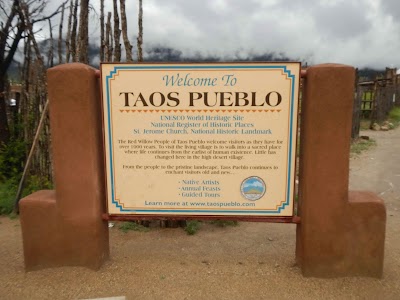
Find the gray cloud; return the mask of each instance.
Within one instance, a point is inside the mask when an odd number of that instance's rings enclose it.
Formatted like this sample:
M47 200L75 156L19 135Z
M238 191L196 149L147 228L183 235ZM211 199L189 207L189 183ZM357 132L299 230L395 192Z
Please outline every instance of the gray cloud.
M368 10L371 8L366 5L357 5L361 3L347 1L343 3L339 3L323 5L318 5L318 8L313 11L315 23L320 35L325 35L329 38L336 39L353 39L354 37L366 34L369 30L372 24L367 17Z
M259 55L267 53L282 53L289 57L315 63L333 62L349 64L359 67L371 67L400 66L400 0L394 0L234 0L144 0L144 46L163 45L182 51L184 57L199 53L204 56L217 55L223 59L238 58L244 59L250 55ZM126 3L128 18L128 28L132 44L136 44L134 38L137 33L137 1L131 0ZM91 21L92 39L96 37L98 22ZM106 0L106 11L112 11L112 1ZM91 0L92 5L99 11L99 0ZM52 6L61 1L51 1Z
M381 3L383 9L385 13L393 17L395 22L399 23L400 21L400 4L398 0L382 0Z

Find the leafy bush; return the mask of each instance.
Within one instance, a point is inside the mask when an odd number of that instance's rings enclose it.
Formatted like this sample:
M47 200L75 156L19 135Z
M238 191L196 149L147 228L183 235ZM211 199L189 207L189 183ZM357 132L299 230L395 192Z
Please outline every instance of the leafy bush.
M219 227L236 226L238 226L238 221L224 220L214 220L216 221L211 221L211 224L213 224Z
M389 113L389 121L393 123L396 127L399 125L400 125L400 107L394 107Z
M12 213L19 183L15 178L12 178L0 183L0 215L4 214L8 214ZM24 197L36 191L44 189L50 189L53 187L49 181L41 179L37 176L31 176L27 178L23 192L22 197Z
M17 190L17 185L15 181L13 180L10 180L0 183L0 215L5 214L9 214L13 211L14 203L15 198Z
M187 233L189 235L193 235L197 232L200 227L200 222L196 220L191 220L189 221L188 221L185 228L184 229Z
M149 228L145 227L134 222L128 221L130 222L122 222L119 226L118 228L125 233L126 233L129 231L135 231L146 232L150 230Z
M45 178L42 178L38 176L34 175L29 177L25 184L25 186L23 192L22 197L24 197L35 192L39 190L48 189L53 189L53 187L52 183Z
M23 165L25 160L26 142L12 138L11 138L8 143L0 146L0 181L6 181L12 179L18 181L23 171Z
M353 158L354 155L362 154L361 153L371 148L372 147L376 146L376 141L372 139L366 140L362 139L358 139L352 142L350 150L350 154Z

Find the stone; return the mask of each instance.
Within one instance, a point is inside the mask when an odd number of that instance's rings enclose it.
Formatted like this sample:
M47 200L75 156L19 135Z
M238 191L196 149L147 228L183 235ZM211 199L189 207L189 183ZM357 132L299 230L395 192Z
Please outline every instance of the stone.
M377 131L381 130L381 128L379 124L375 123L374 122L371 129L375 131Z
M388 131L389 129L390 128L386 125L382 125L384 126L381 126L380 130L383 131Z

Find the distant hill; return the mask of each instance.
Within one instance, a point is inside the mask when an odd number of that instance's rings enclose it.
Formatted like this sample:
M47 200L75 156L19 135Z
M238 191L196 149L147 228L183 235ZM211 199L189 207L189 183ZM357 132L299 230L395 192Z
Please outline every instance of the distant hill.
M283 53L267 52L263 54L249 54L249 56L245 58L238 55L228 59L222 59L221 57L209 55L205 56L199 53L196 53L186 57L181 50L159 45L151 45L144 48L144 60L148 62L197 62L240 61L292 61L301 61L301 58L290 58ZM376 70L368 68L358 69L358 75L363 81L375 79L376 77L384 74L385 70ZM98 68L99 66L99 45L89 44L89 62L93 67ZM15 80L19 80L20 76L19 65L22 64L22 58L18 61L14 61L11 65L8 74L9 78ZM45 63L48 64L48 55L50 47L50 40L47 39L40 42L39 45L41 52L45 59ZM54 53L54 64L58 65L57 40L53 41ZM65 49L63 49L63 53L65 54ZM134 53L134 57L136 57L136 53Z
M383 77L385 74L385 70L376 70L368 68L362 68L364 69L359 69L358 72L359 81L367 81L376 79L378 77Z
M199 53L188 56L183 55L182 51L168 47L158 46L154 46L144 50L144 60L154 62L217 62L222 60L221 57L208 55L209 56L204 56ZM257 55L251 54L246 58L242 58L238 56L228 59L224 59L223 61L287 61L292 60L283 54L279 54L272 52L266 52L265 54Z

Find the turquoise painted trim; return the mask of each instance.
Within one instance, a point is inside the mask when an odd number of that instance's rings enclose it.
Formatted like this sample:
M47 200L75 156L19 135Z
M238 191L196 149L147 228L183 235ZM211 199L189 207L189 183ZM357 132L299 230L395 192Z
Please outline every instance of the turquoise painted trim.
M113 71L110 72L110 74L106 76L106 87L107 111L108 129L107 127L109 144L110 166L111 170L113 170L112 152L112 139L111 126L110 103L109 82L117 72L119 70L190 70L213 69L282 69L285 74L291 79L292 83L290 106L290 132L288 161L289 161L288 169L289 171L288 182L291 183L291 171L292 163L291 159L293 144L292 146L293 129L294 101L295 83L296 75L291 73L285 65L270 65L272 66L254 65L249 66L241 65L212 65L174 66L156 66L152 65L148 66L140 65L130 65L128 66L115 66ZM275 210L233 210L178 210L176 209L172 210L162 209L164 210L144 209L126 209L115 199L114 186L114 176L113 172L110 172L111 180L111 187L112 203L118 208L120 212L139 212L164 213L168 212L177 213L229 213L236 214L240 213L247 214L278 214L288 206L290 202L290 194L291 196L290 183L289 186L286 201L279 207Z

